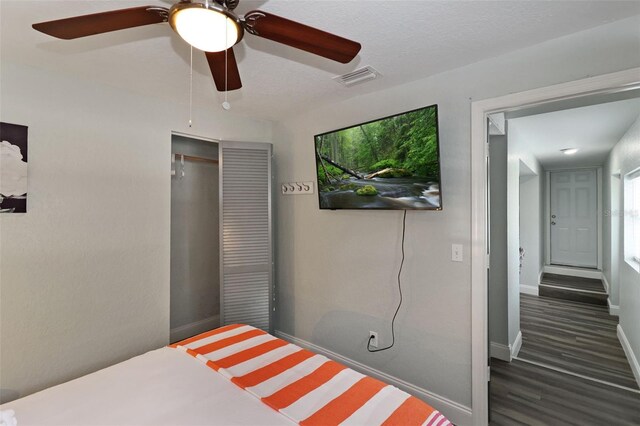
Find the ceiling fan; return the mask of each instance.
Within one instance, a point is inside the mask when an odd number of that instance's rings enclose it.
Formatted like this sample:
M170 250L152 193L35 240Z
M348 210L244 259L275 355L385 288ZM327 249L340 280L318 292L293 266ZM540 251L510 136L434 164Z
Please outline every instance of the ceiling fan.
M243 17L238 16L232 11L237 7L239 0L180 0L170 8L155 6L142 6L85 15L33 24L33 28L43 33L62 39L72 39L135 27L166 22L190 45L204 51L216 86L219 91L240 89L242 85L234 53L232 47L241 41L245 32L296 48L342 63L348 63L356 56L361 48L360 43L272 14L258 10L250 11Z

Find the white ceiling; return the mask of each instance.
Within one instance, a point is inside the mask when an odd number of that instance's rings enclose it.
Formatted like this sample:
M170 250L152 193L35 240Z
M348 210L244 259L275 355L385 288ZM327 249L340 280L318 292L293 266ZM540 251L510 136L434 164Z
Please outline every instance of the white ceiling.
M585 166L602 165L610 151L640 115L640 98L612 102L508 120L508 130L509 138L517 138L520 145L526 147L527 152L536 157L545 169L552 169ZM579 148L575 155L565 155L559 151L566 148Z
M404 83L627 17L640 14L640 1L344 1L241 0L237 12L241 15L252 9L259 8L361 42L364 48L352 63L344 65L249 35L235 48L244 88L229 94L234 112L259 117L278 119L299 110ZM188 100L189 48L165 23L67 41L58 40L30 29L32 23L97 12L148 4L170 6L169 0L54 1L0 0L1 49L2 59L96 81L147 95L164 97L182 105ZM223 97L215 91L204 56L194 51L194 73L195 103L208 105L222 103ZM371 65L383 74L379 80L345 89L330 78L364 65Z

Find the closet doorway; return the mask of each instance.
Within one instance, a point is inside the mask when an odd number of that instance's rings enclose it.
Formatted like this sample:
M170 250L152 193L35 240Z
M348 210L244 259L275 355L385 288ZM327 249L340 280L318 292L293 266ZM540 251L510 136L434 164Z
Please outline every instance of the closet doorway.
M272 145L268 143L211 140L173 133L172 137L171 192L170 338L173 343L224 325L241 323L272 332L272 315L275 309L274 302L272 210Z
M214 141L205 140L173 134L171 144L172 159L171 194L171 251L170 294L170 339L172 343L220 326L220 232L219 209L220 202L219 185L219 144Z

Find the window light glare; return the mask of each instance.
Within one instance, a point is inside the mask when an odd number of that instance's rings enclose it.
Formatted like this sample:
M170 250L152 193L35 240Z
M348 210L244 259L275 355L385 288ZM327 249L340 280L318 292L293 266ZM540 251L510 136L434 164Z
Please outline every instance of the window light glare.
M172 16L172 24L176 31L187 43L200 50L210 52L216 52L223 51L235 45L238 39L238 24L221 12L215 10L198 7L199 8L186 8L176 11Z
M566 155L572 155L578 152L578 149L576 148L565 148L567 149L562 149L561 152Z
M625 175L624 209L625 215L623 242L624 250L624 258L629 265L638 272L640 272L640 169Z

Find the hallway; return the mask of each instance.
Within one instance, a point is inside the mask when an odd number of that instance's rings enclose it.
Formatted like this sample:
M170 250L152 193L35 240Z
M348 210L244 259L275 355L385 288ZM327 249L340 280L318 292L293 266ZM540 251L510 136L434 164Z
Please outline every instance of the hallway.
M626 424L640 426L640 286L640 232L640 221L627 214L640 208L640 153L637 149L640 135L640 96L624 97L612 94L607 100L589 95L577 98L575 104L562 101L544 103L538 107L525 107L490 113L489 158L489 339L492 424L554 425L559 424L593 425Z
M602 425L606 424L625 425L640 425L640 391L616 333L618 318L610 315L606 306L600 300L600 293L606 294L600 280L545 274L540 286L540 296L520 294L520 323L522 335L522 345L517 357L510 363L493 358L491 368L491 425Z
M571 375L562 373L517 359L510 363L493 359L491 370L491 426L510 426L517 425L548 426L552 425L601 426L607 425L626 426L636 426L640 424L640 394L621 389Z
M609 314L607 308L603 306L547 297L539 297L521 294L521 328L523 341L518 358L543 364L577 374L637 390L638 386L616 333L618 318Z

